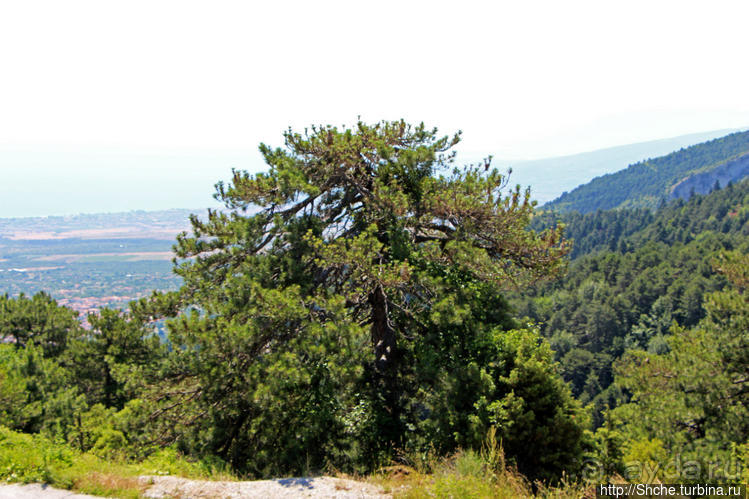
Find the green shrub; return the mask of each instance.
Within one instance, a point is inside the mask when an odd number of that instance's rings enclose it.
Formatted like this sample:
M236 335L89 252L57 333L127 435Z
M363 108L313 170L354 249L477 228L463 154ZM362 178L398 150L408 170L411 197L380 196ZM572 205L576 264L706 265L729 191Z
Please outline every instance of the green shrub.
M71 466L73 461L73 453L66 447L52 442L38 435L29 435L15 432L4 427L0 427L0 480L7 482L45 482L52 483L56 481L58 471Z

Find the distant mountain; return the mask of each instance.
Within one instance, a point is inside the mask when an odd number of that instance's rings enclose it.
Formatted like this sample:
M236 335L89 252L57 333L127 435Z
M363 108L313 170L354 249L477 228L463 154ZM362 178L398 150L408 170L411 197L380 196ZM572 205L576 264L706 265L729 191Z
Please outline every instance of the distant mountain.
M565 156L532 160L495 160L495 165L502 168L512 167L513 171L510 180L512 185L531 186L532 197L540 203L551 201L566 191L570 191L582 184L589 182L596 177L621 170L632 164L647 158L659 157L689 146L724 136L740 130L734 129L724 129L625 145Z
M687 198L693 193L704 194L710 191L717 182L721 185L744 178L749 172L749 131L733 133L724 137L692 146L655 159L648 159L632 165L623 170L598 177L544 205L544 208L560 211L576 211L582 213L619 208L654 208L663 201L678 197Z
M733 133L724 137L689 147L658 158L644 160L620 171L598 177L548 203L543 207L559 211L576 211L586 214L600 209L627 208L655 208L661 201L678 197L687 198L693 193L705 194L718 182L721 186L749 175L749 131Z

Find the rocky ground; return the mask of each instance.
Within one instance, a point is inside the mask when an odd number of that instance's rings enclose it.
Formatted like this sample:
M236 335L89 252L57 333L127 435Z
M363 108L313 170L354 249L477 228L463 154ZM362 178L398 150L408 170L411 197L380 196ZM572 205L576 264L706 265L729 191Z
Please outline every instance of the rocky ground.
M78 494L71 491L58 489L42 484L4 484L0 486L0 499L28 499L32 498L49 499L99 499L89 495Z
M217 499L261 498L325 498L348 499L378 499L391 497L376 486L367 483L344 479L327 477L307 478L294 478L270 480L236 482L230 481L210 481L192 480L170 476L146 476L139 478L145 487L144 496L150 498ZM49 499L93 499L93 496L78 494L70 491L57 489L41 484L10 484L0 486L0 499L26 499L30 498Z

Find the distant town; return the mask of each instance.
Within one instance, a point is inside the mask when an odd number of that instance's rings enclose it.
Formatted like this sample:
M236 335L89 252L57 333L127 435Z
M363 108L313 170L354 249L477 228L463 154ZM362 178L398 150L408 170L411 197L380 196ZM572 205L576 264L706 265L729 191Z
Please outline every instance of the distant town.
M178 233L189 229L189 215L201 210L174 210L154 212L136 211L121 213L0 219L0 292L11 296L32 295L41 291L47 292L61 304L78 311L83 322L88 313L95 313L103 307L125 308L130 301L149 295L154 290L177 289L180 279L172 273L172 245Z

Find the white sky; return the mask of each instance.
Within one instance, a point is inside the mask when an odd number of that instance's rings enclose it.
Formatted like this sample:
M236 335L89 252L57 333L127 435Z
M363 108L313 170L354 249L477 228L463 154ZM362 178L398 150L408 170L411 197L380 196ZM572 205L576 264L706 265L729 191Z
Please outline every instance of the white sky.
M44 148L190 151L199 149L224 154L254 154L259 141L279 146L283 129L317 123L352 124L359 115L366 121L403 118L437 126L445 132L464 130L463 150L508 159L548 157L694 132L749 126L749 40L746 35L749 1L607 1L417 2L407 1L334 2L137 1L1 1L0 6L0 149Z

